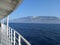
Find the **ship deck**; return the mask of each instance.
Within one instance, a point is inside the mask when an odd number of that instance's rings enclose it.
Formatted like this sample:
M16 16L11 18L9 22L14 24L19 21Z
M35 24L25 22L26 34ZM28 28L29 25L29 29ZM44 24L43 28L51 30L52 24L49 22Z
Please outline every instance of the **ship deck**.
M1 30L0 28L0 45L12 45L8 37L7 36L6 32L2 31Z

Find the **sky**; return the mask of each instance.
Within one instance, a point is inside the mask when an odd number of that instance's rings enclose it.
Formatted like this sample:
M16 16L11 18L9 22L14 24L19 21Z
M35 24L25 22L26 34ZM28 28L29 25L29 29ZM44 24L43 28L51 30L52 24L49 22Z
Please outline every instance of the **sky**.
M25 17L30 16L53 16L60 17L60 0L24 0L20 3L22 4L18 4L20 5L10 14L10 19L16 19Z

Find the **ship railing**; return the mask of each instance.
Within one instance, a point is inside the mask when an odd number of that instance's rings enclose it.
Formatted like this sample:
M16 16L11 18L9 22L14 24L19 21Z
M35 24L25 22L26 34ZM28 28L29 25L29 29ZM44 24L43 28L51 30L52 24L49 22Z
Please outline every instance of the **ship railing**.
M9 28L8 26L8 31L6 31L8 35L8 39L9 38L11 43L13 44L11 45L22 45L22 41L27 45L31 45L30 42L29 42L19 33L15 30L10 27ZM5 27L6 29L7 26L4 24L3 24Z

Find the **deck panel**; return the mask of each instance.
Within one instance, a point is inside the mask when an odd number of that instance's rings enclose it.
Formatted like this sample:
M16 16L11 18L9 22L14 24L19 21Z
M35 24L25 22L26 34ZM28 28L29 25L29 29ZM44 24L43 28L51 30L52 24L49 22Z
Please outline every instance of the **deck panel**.
M0 45L12 45L8 37L7 36L6 32L0 30Z

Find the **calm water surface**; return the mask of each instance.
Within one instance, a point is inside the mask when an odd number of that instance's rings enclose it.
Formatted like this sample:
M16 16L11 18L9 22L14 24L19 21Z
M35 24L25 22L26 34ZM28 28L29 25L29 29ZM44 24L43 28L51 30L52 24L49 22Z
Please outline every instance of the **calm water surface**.
M33 24L29 23L31 24L25 23L10 23L10 27L11 27L15 29L17 30L15 31L17 31L21 34L33 45L60 45L60 24Z

